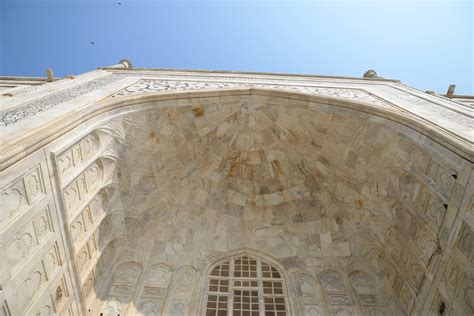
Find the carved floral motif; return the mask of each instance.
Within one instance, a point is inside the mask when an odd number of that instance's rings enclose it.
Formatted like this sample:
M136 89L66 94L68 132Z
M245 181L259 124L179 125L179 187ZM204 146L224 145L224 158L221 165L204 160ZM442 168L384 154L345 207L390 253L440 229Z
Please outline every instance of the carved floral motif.
M108 76L102 77L55 93L16 107L14 109L8 110L0 111L0 128L11 125L42 112L52 108L60 104L81 96L94 90L98 89L114 82L122 78L120 75L110 75Z
M187 81L157 80L150 79L142 80L110 96L113 98L126 95L141 93L165 91L184 90L197 90L208 89L231 88L260 88L275 89L294 92L298 92L331 97L340 98L371 103L380 107L389 108L393 108L390 104L360 89L350 88L337 88L321 87L301 86L262 84L253 83L255 84L220 82Z

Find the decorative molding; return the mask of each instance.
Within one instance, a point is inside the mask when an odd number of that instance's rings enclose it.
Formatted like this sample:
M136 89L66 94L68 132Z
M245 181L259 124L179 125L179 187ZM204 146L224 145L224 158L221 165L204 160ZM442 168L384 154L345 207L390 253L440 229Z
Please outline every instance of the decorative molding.
M98 78L82 84L69 88L60 91L33 101L20 105L12 109L0 111L0 128L12 125L25 119L52 108L60 104L71 100L110 84L122 78L120 75L111 75L99 78Z
M220 89L231 88L256 88L273 89L310 94L311 95L323 96L346 99L349 100L366 102L384 108L394 108L391 104L361 89L351 88L318 87L308 86L279 85L273 84L249 83L212 82L185 80L187 81L152 79L143 79L119 91L110 96L112 98L123 96L146 93L153 92L167 91L186 90Z
M462 125L463 133L463 138L469 140L465 133L474 132L474 118L470 110L463 107L458 107L448 106L425 99L414 94L400 89L389 86L383 85L384 96L392 96L398 100L408 102L411 106L395 104L359 88L323 87L319 87L304 85L273 84L267 83L253 83L209 82L203 81L181 80L147 79L141 79L135 83L111 95L110 98L154 92L215 89L238 88L259 88L309 94L310 95L336 98L343 99L355 102L363 102L398 113L408 115L415 116L431 124L444 128L435 122L435 118L451 121L457 125ZM241 78L212 78L224 81L229 79L242 80ZM449 131L455 134L457 131Z

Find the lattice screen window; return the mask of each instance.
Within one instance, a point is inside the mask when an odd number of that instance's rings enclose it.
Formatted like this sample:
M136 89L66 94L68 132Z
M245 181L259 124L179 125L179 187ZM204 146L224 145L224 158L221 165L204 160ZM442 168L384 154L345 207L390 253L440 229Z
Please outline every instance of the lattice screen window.
M208 286L206 312L206 316L225 316L229 315L236 316L283 316L287 314L286 294L284 288L284 282L279 271L274 267L258 258L245 255L233 257L215 266L211 271L208 277Z

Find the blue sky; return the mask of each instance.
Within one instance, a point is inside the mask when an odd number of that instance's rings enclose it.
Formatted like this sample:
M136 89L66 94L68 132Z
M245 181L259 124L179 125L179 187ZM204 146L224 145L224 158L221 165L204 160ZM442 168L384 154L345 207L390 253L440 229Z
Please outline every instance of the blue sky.
M122 58L129 58L136 67L147 67L280 72L327 75L361 76L366 69L373 68L382 76L396 79L420 89L445 93L449 84L456 83L458 94L474 94L473 27L473 0L355 1L348 0L330 1L204 1L99 0L91 1L67 0L0 0L0 75L44 76L45 68L52 68L56 76L82 73L99 67L113 64Z

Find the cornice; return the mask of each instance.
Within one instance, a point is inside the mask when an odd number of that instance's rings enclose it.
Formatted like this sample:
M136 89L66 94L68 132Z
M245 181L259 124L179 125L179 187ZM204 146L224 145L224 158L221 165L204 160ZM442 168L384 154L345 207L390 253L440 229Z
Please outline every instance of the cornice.
M106 67L102 67L98 69L114 72L126 72L130 74L148 72L167 72L205 74L237 75L249 75L253 76L258 75L274 77L278 76L281 77L289 77L313 79L315 78L328 79L345 79L367 81L396 82L400 82L400 80L394 79L389 79L378 77L361 77L339 76L316 75L310 74L294 74L290 73L268 72L237 71L223 70L205 70L170 68L122 68Z

